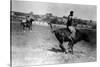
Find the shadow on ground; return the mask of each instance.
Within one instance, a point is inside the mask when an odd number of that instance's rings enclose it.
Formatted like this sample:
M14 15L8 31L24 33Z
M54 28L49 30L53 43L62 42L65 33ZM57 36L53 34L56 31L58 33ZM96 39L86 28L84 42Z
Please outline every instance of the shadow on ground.
M56 52L62 52L62 53L64 52L60 49L54 48L50 48L52 49L47 49L50 51L58 53Z

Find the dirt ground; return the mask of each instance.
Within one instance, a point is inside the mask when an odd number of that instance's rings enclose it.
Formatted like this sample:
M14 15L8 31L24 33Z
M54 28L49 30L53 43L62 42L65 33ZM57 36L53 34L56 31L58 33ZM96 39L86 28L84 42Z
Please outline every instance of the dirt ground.
M12 52L11 57L12 55L12 66L15 67L30 67L34 65L39 65L43 64L41 65L48 64L58 64L73 63L88 62L92 62L96 61L96 44L91 43L87 43L83 41L81 41L76 44L75 43L74 49L74 53L73 55L69 54L65 54L62 52L52 49L52 48L59 49L60 49L58 45L59 44L56 38L53 33L50 32L50 28L49 26L45 26L35 25L33 23L32 32L28 30L27 29L25 33L22 29L22 28L19 23L13 23L12 26L11 31L12 29L11 36L11 47L12 51L10 52ZM64 43L64 46L66 47L67 43ZM94 35L96 35L95 33Z

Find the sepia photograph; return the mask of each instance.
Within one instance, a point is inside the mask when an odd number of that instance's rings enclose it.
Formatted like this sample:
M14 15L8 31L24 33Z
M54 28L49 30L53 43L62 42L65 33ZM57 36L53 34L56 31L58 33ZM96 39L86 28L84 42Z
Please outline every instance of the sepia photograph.
M10 56L11 66L14 67L26 67L40 65L47 65L62 64L77 63L96 62L97 60L97 6L95 5L88 5L78 4L64 3L60 3L35 1L11 0L10 3L10 45Z

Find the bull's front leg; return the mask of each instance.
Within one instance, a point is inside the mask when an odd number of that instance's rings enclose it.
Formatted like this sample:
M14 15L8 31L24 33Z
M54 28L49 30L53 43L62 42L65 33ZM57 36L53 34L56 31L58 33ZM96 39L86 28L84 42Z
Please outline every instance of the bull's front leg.
M66 50L63 45L63 42L60 42L59 46L64 53Z
M69 53L73 54L73 42L71 40L68 44L68 48L67 53Z

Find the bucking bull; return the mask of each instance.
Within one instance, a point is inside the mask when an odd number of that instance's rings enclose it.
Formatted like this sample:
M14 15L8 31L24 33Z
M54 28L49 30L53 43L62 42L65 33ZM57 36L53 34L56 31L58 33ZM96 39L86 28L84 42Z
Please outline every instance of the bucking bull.
M89 40L87 34L83 32L78 29L74 29L76 30L75 37L70 38L71 32L68 32L70 31L66 28L61 28L57 30L53 30L53 27L51 23L49 23L50 27L51 27L52 33L54 33L56 37L59 42L59 47L60 47L62 52L66 53L70 53L73 54L73 48L74 44L75 44L80 41L83 40L87 42L89 42ZM67 51L63 45L64 42L68 42L68 46Z

